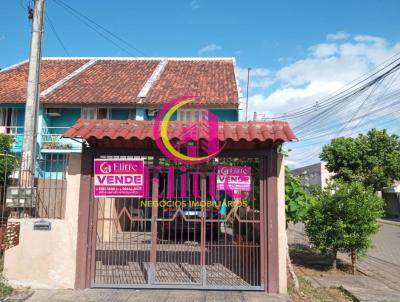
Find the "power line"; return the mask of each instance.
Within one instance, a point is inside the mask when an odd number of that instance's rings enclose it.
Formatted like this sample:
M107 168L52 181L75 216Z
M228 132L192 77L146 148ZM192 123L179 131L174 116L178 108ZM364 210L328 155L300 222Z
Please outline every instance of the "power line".
M54 25L50 17L46 12L45 14L46 20L47 20L49 24L51 29L59 43L65 52L68 57L70 57L70 54L65 45L62 41L56 30Z
M347 84L342 88L334 92L335 94L325 97L314 103L318 105L318 109L323 108L332 104L338 99L344 98L347 94L351 94L351 91L356 90L359 85L365 86L363 83L377 75L384 70L388 68L399 61L400 57L393 60L389 63L382 67L380 67L390 60L400 55L400 51L377 66L371 71L361 76ZM291 119L306 115L310 113L315 112L316 106L315 104L310 106L306 106L302 109L290 111L281 116L269 117L270 118L265 117L262 119L280 119L284 118L287 119ZM358 82L347 88L345 87L357 81ZM375 80L379 78L378 76Z
M346 135L351 135L365 131L371 128L371 126L365 129L360 128L372 123L375 126L386 124L395 121L399 116L396 107L400 105L399 97L400 93L399 85L393 86L400 75L399 70L399 64L396 65L371 81L368 84L358 88L361 92L356 93L345 98L346 102L338 102L329 107L322 112L320 112L301 124L304 127L300 127L301 133L306 133L305 137L299 137L299 143L306 141L314 141L298 148L309 148L313 146L322 145L332 139L340 136L342 132L348 128L352 122L359 121L352 127L352 131ZM297 162L305 163L319 154L321 149L314 151L308 150L295 154L296 158L300 158ZM364 93L369 93L360 102L358 106L350 112L338 117L339 110L360 99ZM378 116L372 120L361 123L363 119L367 118L374 115ZM371 102L370 106L360 115L367 102ZM344 122L330 122L332 118L336 119L341 118ZM386 102L384 106L375 107L382 103L382 99ZM326 125L320 128L322 120ZM337 133L337 127L342 127ZM345 119L346 115L350 115L348 119ZM382 92L377 94L380 90Z
M400 68L400 63L398 63L384 73L366 83L362 86L350 92L343 97L343 99L339 99L321 112L316 113L315 115L303 122L295 126L293 129L296 130L298 129L300 133L308 131L310 126L315 125L320 122L320 120L329 116L336 112L353 101L360 97L362 93L367 91L371 87L376 87L372 89L376 89L383 80L390 75L395 72ZM363 100L364 103L371 97L369 96ZM353 98L357 96L357 98Z
M74 16L83 23L105 39L121 50L130 55L135 56L129 51L123 47L112 40L104 34L88 23L89 22L117 40L121 42L143 56L148 56L144 52L140 50L129 42L115 34L106 28L84 14L67 4L61 0L53 0L55 3L67 11Z

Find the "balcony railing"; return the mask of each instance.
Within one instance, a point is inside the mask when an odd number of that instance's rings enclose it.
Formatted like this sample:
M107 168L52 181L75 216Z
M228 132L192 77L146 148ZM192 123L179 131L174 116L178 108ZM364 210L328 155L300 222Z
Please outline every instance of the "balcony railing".
M74 140L66 138L62 138L63 133L65 133L70 127L47 127L42 129L41 138L41 146L42 152L46 152L46 150L51 150L80 151L81 149L81 142L78 140Z
M4 134L8 134L14 136L14 142L12 146L12 151L15 152L20 152L22 147L23 137L24 131L24 127L18 126L0 126L0 133Z
M68 127L47 127L42 129L38 136L38 141L42 152L63 152L61 151L70 152L77 152L81 151L81 142L78 140L73 140L66 138L62 138L63 133L70 128ZM0 133L8 134L14 136L15 140L12 147L12 152L21 152L24 134L24 127L20 126L0 126Z

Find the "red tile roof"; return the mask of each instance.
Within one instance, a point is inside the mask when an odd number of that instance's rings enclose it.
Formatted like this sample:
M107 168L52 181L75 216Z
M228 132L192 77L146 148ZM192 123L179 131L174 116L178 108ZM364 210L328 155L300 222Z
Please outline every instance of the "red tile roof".
M149 139L154 141L153 126L153 121L113 120L89 120L79 119L77 123L64 133L64 137L73 138L79 138L100 140L105 139L118 140L116 139L130 140L135 139L142 140ZM253 141L264 142L268 141L275 142L287 142L296 138L286 121L254 122L250 121L248 122L223 122L219 124L218 136L220 141L224 142L229 140L237 142L243 140L249 142ZM196 122L171 121L168 128L169 140L178 139L184 128L188 128Z
M197 96L196 101L200 104L205 104L224 105L228 104L233 105L238 105L238 93L235 78L234 66L231 61L170 61L165 68L160 77L151 90L145 101L148 104L164 104L167 100L171 100L178 96L191 95Z
M0 103L25 103L28 72L28 63L24 63L13 68L6 70L0 72ZM41 82L40 87L42 91L64 78L69 74L80 67L88 61L83 59L75 60L42 60Z
M95 64L65 83L61 88L43 98L43 101L49 103L65 103L78 102L82 104L96 103L107 104L131 104L136 102L138 94L159 63L159 60L132 60L128 61L116 60L99 60Z
M204 105L237 107L239 103L239 95L234 67L235 63L233 59L167 59L167 63L155 79L145 97L138 97L139 93L155 72L161 61L160 59L145 58L141 59L129 58L103 58L98 60L93 64L86 65L80 70L83 65L97 58L68 59L44 58L42 65L41 92L50 87L50 92L40 98L43 103L54 104L118 104L138 106L144 105L157 107L179 96L186 95L196 95L199 103ZM25 102L28 62L0 72L0 103L6 103ZM62 80L61 85L51 86Z

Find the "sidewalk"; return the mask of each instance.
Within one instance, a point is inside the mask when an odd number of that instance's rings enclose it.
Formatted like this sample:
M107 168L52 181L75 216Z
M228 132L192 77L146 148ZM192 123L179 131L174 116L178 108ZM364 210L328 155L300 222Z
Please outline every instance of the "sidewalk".
M24 301L33 302L42 302L46 301L63 302L125 302L131 301L138 302L203 302L207 301L224 302L282 302L287 301L287 297L283 295L267 295L262 292L247 292L225 291L209 291L187 290L147 290L113 289L87 289L83 290L35 290L32 296ZM8 301L22 301L9 299Z
M343 276L334 276L324 275L319 277L311 276L307 276L307 279L311 282L314 287L341 287L358 301L363 302L396 302L400 301L400 292L392 289L380 282L368 276L353 275Z

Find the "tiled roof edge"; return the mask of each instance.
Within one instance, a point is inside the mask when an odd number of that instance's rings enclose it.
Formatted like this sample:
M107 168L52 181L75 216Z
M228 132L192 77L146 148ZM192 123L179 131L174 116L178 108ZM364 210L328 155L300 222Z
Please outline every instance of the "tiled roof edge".
M7 71L8 71L26 63L30 61L27 59L25 60L24 60L20 62L4 68L0 70L0 73Z
M239 110L243 109L243 104L242 102L243 96L240 84L238 69L235 58L233 58L233 64L235 80L237 89L238 97L238 108Z
M84 64L74 71L69 74L65 77L43 91L39 96L44 97L56 91L62 87L66 82L77 76L85 70L95 64L98 60L97 59L93 59L88 62Z
M162 59L155 69L152 74L146 82L142 88L138 95L139 101L139 103L141 103L141 99L146 97L148 93L159 78L165 67L168 63L168 59Z
M108 60L122 60L120 61L129 60L158 60L158 61L166 59L169 61L235 61L235 57L44 57L41 59L46 60L85 60L89 59Z

